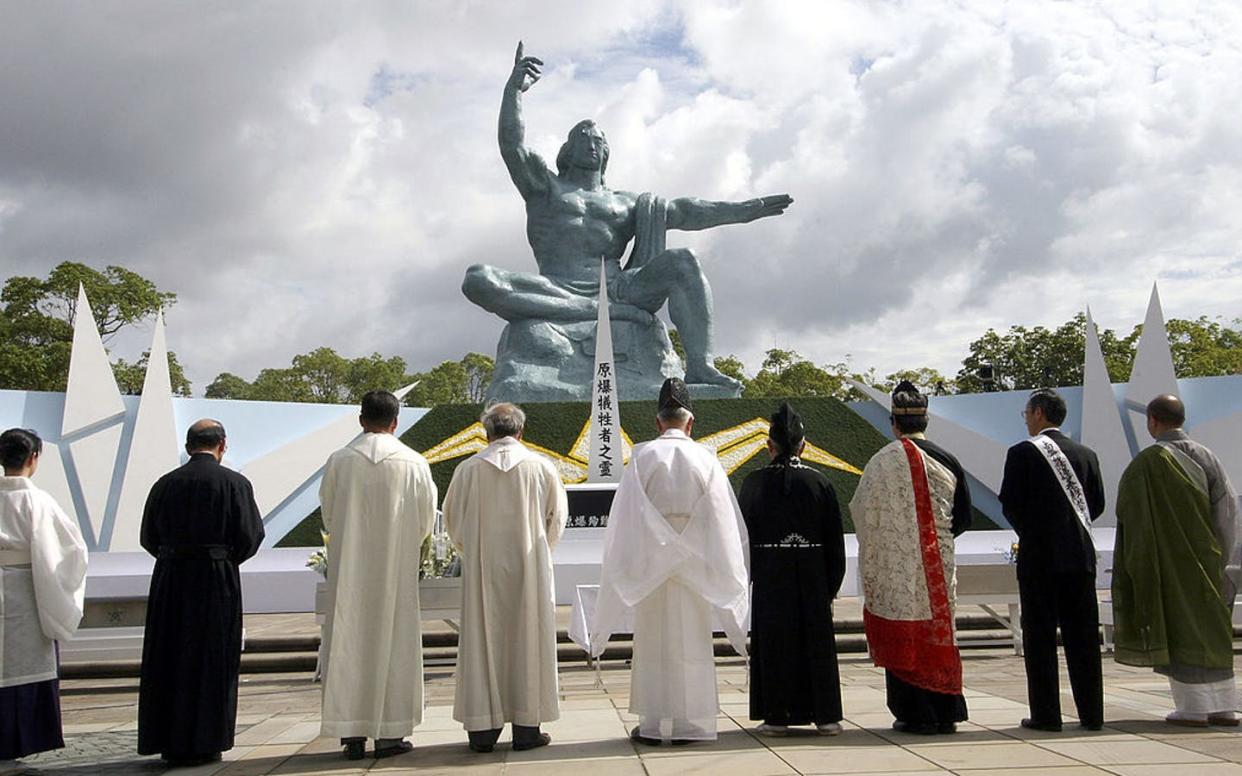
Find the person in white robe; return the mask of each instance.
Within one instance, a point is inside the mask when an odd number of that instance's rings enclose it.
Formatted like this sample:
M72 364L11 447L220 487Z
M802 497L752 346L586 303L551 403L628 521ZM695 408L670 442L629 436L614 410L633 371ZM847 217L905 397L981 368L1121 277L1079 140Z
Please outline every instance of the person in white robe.
M718 703L712 635L719 623L736 652L745 656L749 608L747 532L734 492L714 452L691 439L693 417L689 391L679 378L669 378L662 387L657 417L658 439L635 446L616 493L606 529L599 596L590 631L591 655L602 655L609 638L633 611L633 654L629 711L639 716L639 724L630 733L632 740L651 745L716 739Z
M350 760L364 757L366 737L374 739L376 759L409 751L413 745L404 740L423 717L423 665L418 583L420 547L433 525L437 492L426 460L394 437L400 402L388 391L373 391L363 396L360 419L364 434L328 458L320 489L321 514L328 534L328 611L325 627L321 734L340 738Z
M505 403L490 406L480 417L490 443L483 451L457 466L443 502L445 527L462 560L463 597L455 679L454 719L464 724L472 751L491 752L506 722L513 725L513 749L520 751L546 745L552 739L540 730L541 723L559 719L556 641L555 595L551 551L564 530L567 514L567 494L553 464L535 454L521 442L526 415L516 405Z
M49 494L32 483L42 452L42 441L33 431L12 428L0 435L0 458L5 474L0 480L0 773L19 769L18 758L64 746L60 714L56 641L65 641L76 633L83 611L88 552L78 527Z

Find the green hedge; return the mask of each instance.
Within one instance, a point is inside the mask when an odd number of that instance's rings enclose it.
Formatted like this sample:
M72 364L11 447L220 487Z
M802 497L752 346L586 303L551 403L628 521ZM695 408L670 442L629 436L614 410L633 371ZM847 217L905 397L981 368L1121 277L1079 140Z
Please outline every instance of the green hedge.
M831 398L799 398L789 400L802 416L809 442L860 469L888 440L841 401ZM589 402L535 403L522 406L527 415L525 440L563 455L568 454L588 416ZM768 418L782 400L778 398L695 400L694 437L701 438L756 418ZM483 405L439 405L428 412L401 437L414 450L425 451L477 421ZM656 437L654 401L620 402L621 425L636 444ZM854 531L848 510L859 476L836 469L814 466L825 474L836 490L841 504L847 532ZM279 542L277 546L319 546L321 521L318 508ZM465 456L430 466L442 500L455 469ZM730 475L734 489L738 489L746 475L768 462L766 452L762 450ZM996 528L987 517L976 511L974 529Z

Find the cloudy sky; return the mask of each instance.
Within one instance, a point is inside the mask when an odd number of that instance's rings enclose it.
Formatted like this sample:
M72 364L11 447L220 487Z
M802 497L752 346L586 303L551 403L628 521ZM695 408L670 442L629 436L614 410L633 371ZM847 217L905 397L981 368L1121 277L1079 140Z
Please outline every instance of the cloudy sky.
M459 289L464 269L478 262L531 271L522 204L507 177L495 144L496 112L518 38L546 63L545 76L525 97L528 143L550 160L575 120L596 117L611 142L610 186L724 200L788 191L796 203L780 218L704 232L670 234L669 245L695 248L714 286L718 348L756 368L766 348L787 346L823 364L844 359L885 372L924 364L954 374L969 342L990 326L1059 324L1089 303L1101 325L1127 331L1141 320L1154 280L1170 317L1242 315L1242 10L1236 2L947 2L494 2L419 3L3 3L0 16L0 275L43 274L61 260L129 266L180 297L168 317L170 340L199 392L219 371L253 374L323 344L351 357L374 351L404 357L416 371L472 350L492 353L504 322L465 301ZM116 343L118 355L132 356L142 341Z

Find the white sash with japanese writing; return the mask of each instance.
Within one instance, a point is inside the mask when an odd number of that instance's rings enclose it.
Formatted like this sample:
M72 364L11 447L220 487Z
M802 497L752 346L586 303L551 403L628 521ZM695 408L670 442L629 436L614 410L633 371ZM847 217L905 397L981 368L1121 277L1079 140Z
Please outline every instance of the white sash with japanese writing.
M1040 452L1048 463L1056 479L1061 486L1077 517L1084 527L1090 533L1091 527L1089 511L1084 491L1067 457L1052 438L1041 434L1028 439Z

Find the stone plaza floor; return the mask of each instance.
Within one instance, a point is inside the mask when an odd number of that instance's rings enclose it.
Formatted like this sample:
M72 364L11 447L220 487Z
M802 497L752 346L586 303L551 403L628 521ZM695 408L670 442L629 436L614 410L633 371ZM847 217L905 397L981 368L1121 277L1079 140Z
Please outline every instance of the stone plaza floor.
M453 682L450 669L431 667L427 673L427 714L412 736L414 752L383 760L345 761L336 741L319 737L319 688L307 673L242 676L236 745L220 763L173 771L184 776L283 774L571 774L577 776L692 774L850 774L1041 774L1079 776L1089 774L1211 776L1242 773L1242 732L1237 728L1180 729L1162 721L1170 706L1167 681L1148 670L1119 666L1105 657L1106 727L1100 732L1085 732L1069 719L1062 734L1027 731L1017 724L1026 713L1023 662L1008 649L984 649L963 653L970 719L954 735L926 737L893 732L884 699L883 676L862 654L841 657L845 731L838 737L798 736L767 739L752 733L743 662L721 659L717 667L721 702L718 742L654 748L633 744L625 737L635 718L627 712L629 671L618 662L601 671L602 687L596 685L596 674L580 663L562 662L562 718L543 727L554 738L551 746L527 752L512 752L507 729L493 754L470 753L461 726L451 719ZM64 715L67 749L26 759L30 772L42 774L161 774L168 770L159 759L136 756L136 679L65 680ZM1063 706L1072 711L1066 679L1062 674Z

